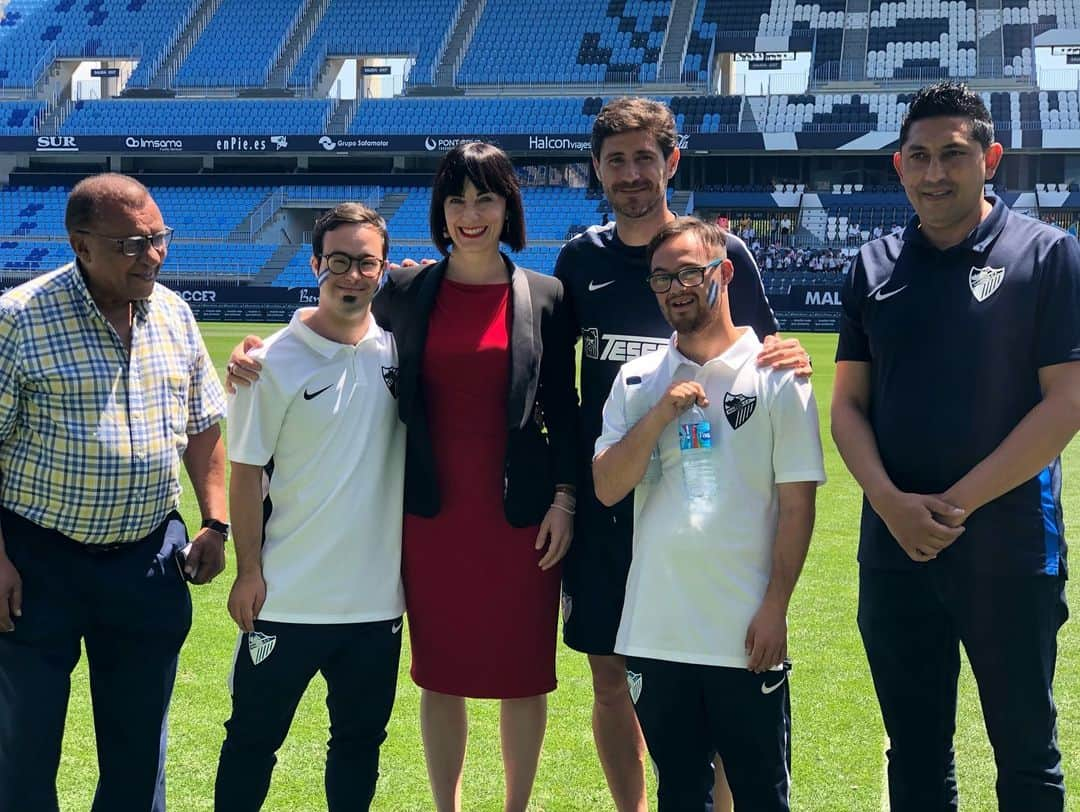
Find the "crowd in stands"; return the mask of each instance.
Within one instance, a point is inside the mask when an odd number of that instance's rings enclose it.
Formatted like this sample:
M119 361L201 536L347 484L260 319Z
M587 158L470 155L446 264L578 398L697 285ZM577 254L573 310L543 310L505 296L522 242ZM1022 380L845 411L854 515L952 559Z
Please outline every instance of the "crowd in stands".
M778 244L772 244L765 246L755 243L751 248L762 274L781 273L823 273L838 274L842 273L855 249L851 248L807 247L794 247Z
M1068 232L1074 236L1077 236L1080 229L1080 212L1073 210L1061 209L1049 213L1045 212L1041 215L1040 219L1044 222L1054 225Z

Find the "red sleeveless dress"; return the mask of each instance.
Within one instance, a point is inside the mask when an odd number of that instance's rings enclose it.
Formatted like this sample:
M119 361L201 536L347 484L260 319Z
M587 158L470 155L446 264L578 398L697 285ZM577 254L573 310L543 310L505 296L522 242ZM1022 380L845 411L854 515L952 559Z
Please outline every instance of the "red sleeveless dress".
M431 316L422 364L423 389L431 431L441 502L441 512L431 519L405 514L403 568L412 655L412 677L420 687L442 693L477 698L520 698L555 690L555 659L560 567L541 572L537 564L544 552L534 549L538 528L513 528L507 523L502 502L507 431L507 397L509 382L510 284L468 285L443 279Z

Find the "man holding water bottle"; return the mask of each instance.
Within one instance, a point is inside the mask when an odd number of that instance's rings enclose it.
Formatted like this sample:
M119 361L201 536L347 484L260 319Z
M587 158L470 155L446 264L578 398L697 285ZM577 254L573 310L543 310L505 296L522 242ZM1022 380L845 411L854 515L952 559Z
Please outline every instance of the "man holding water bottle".
M727 293L734 271L725 249L725 234L718 226L682 217L664 226L648 246L650 287L675 334L667 346L623 365L604 408L604 431L597 441L593 473L597 497L609 506L634 491L634 552L615 651L626 656L631 697L657 772L659 812L695 808L713 780L708 758L714 750L723 760L737 809L787 810L790 778L790 707L787 668L786 610L808 550L813 525L816 488L825 479L816 405L810 383L788 371L759 368L754 361L762 345L752 329L733 325Z

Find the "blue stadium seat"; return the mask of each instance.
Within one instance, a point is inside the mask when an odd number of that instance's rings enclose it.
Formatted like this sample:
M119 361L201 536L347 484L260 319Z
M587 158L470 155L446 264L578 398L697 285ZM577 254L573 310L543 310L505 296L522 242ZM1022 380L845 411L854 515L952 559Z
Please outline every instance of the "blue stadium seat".
M303 87L314 84L327 57L335 55L368 56L382 56L408 54L416 57L408 78L409 84L432 84L438 51L460 13L461 0L415 0L406 5L396 0L334 0L330 5L292 71L289 85Z
M251 87L264 85L269 77L274 61L284 46L288 35L298 20L301 7L295 0L261 0L257 4L246 0L224 0L180 67L173 84L178 87ZM241 38L244 44L241 52L235 47Z
M138 63L129 81L131 86L146 86L197 5L179 0L164 2L146 2L142 0L95 0L91 2L74 2L68 0L10 0L0 23L0 87L31 88L53 58L110 57L137 59Z
M457 81L466 84L529 83L566 83L568 74L572 83L589 83L603 81L645 81L654 78L671 8L671 0L629 0L607 3L583 3L576 0L553 0L547 3L516 2L490 3L485 7L468 50L457 73ZM528 32L528 47L522 47L521 32Z
M0 101L0 135L30 135L34 133L35 118L42 110L44 106L43 102L32 100L24 101Z
M324 131L334 103L327 99L260 99L201 100L181 99L167 100L113 100L76 102L72 111L60 128L61 134L86 135L128 134L133 135L178 135L251 133L256 134L310 134Z

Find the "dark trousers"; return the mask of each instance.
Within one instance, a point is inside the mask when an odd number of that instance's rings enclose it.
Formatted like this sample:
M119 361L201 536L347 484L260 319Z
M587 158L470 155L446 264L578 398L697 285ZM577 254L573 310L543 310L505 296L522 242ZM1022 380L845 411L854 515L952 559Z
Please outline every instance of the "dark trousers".
M70 675L80 656L80 643L85 641L98 756L99 776L92 812L163 812L165 808L165 753L167 713L174 682L179 651L191 624L191 599L174 557L174 544L164 540L164 524L142 541L99 553L4 510L0 516L8 556L23 580L23 608L12 633L0 634L0 811L53 812L59 809L55 785L70 689Z
M684 812L704 809L713 781L712 757L715 752L722 760L736 808L758 812L786 812L789 808L790 773L790 696L786 670L755 674L745 669L689 664L629 657L627 665L631 696L657 775L658 812Z
M330 729L324 786L330 812L367 810L374 795L378 772L379 748L386 737L386 727L394 702L402 633L400 618L393 620L351 624L298 624L255 621L256 634L241 634L232 676L233 715L225 725L228 734L222 747L215 788L215 809L221 812L259 811L268 791L278 749L284 741L301 697L317 671L326 679Z
M1058 576L981 576L932 563L912 573L863 569L860 574L859 624L890 744L887 754L890 801L893 812L934 812L958 809L953 743L960 663L959 646L962 642L973 670L998 773L996 788L1000 812L1038 812L1064 809L1064 783L1052 690L1057 648L1055 635L1067 617L1063 579Z

